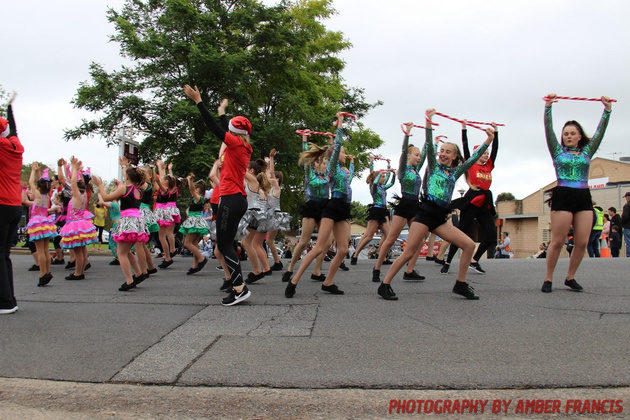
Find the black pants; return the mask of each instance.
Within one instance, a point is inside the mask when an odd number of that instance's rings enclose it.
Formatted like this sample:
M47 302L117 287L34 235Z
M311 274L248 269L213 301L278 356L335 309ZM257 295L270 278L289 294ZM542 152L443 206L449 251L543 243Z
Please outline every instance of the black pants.
M238 228L239 222L247 210L247 200L241 193L232 195L222 196L220 199L216 221L216 227L217 245L219 250L224 257L234 286L239 286L243 284L243 280L240 263L238 256L232 245Z
M21 216L21 206L12 206L0 205L0 309L13 309L17 304L14 294L13 274L12 263L10 259L11 240L17 229Z
M494 217L486 208L480 208L473 205L469 205L462 211L458 228L470 237L470 229L475 219L477 220L480 226L480 231L481 239L480 244L476 252L472 258L473 261L478 261L486 251L496 244L496 229ZM446 261L450 263L458 249L458 247L451 243Z

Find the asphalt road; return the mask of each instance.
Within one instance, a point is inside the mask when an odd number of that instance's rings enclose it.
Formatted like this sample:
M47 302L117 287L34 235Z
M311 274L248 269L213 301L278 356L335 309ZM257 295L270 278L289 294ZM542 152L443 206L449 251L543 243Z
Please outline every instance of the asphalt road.
M33 262L29 255L13 255L15 285L19 308L17 314L0 317L0 378L0 412L36 415L45 402L20 396L33 394L33 390L70 384L40 380L71 381L75 387L102 387L95 395L143 384L137 394L146 400L167 401L185 390L198 390L197 397L213 389L219 402L225 395L226 411L204 412L208 415L276 418L283 408L289 417L377 417L387 415L388 395L441 397L443 390L462 396L480 392L492 399L507 392L524 399L530 394L550 395L568 389L563 398L578 398L581 392L594 398L630 398L630 322L630 259L585 259L576 279L586 288L584 293L571 292L562 285L568 261L560 259L553 294L539 292L545 269L545 260L483 260L486 276L470 272L469 279L482 299L471 302L451 293L455 274L441 275L435 262L419 261L416 270L428 278L422 282L393 281L399 301L385 301L376 294L377 284L371 282L371 261L365 260L338 275L335 283L347 293L337 297L321 291L319 283L303 278L293 299L285 299L279 272L251 286L252 296L247 302L229 309L218 304L225 293L218 291L223 278L212 260L200 274L186 276L191 259L176 257L176 262L129 293L116 290L123 279L119 268L108 266L106 257L92 257L86 281L65 281L66 269L53 265L54 278L48 287L36 288L37 274L25 270ZM258 401L250 413L229 406L239 393L241 388ZM86 396L84 410L62 409L61 414L91 415L105 412ZM343 411L341 407L356 407L356 399L366 402L364 411ZM200 413L165 411L169 416L202 417ZM315 402L295 404L297 400L309 394ZM11 397L6 387L26 390ZM333 404L337 411L322 411L321 405ZM296 395L292 404L285 401L287 395ZM61 391L56 396L67 396L70 391Z

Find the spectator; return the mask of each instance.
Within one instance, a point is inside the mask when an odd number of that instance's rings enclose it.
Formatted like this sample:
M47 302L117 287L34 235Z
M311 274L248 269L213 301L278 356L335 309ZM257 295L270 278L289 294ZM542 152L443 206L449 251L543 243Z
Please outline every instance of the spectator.
M621 237L618 226L614 225L611 232L610 237L610 248L611 256L615 258L619 257L619 253L621 248Z
M610 247L609 240L609 239L611 232L611 223L609 214L604 214L603 216L604 222L603 226L601 239L606 241L607 246Z
M509 232L505 231L502 234L502 239L500 244L496 248L495 258L510 258L511 256L510 240L509 236Z
M621 218L621 223L623 230L623 234L626 250L626 257L630 257L630 191L625 193L624 197L626 201L626 203L623 207Z
M604 212L602 207L593 202L593 221L591 233L588 242L587 247L587 251L590 257L594 257L599 258L600 254L599 250L600 248L600 240L602 233L604 221L603 218Z
M565 241L566 248L568 253L570 257L574 247L574 232L572 227L571 227L568 232L567 237Z
M539 250L529 258L539 258L543 259L546 258L547 246L548 245L544 242L539 245Z

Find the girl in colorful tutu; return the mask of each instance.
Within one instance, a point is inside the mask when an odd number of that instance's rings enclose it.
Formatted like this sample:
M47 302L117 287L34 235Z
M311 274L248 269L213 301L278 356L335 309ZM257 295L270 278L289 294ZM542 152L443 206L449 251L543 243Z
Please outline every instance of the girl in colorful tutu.
M159 226L159 237L163 250L164 261L158 266L165 269L173 263L172 257L176 255L174 233L175 224L180 223L181 219L179 210L176 203L179 192L176 178L172 175L172 162L168 166L169 175L166 174L166 166L163 161L159 160L157 162L159 173L159 179L157 183L158 193L156 203L155 215Z
M152 210L153 204L153 184L155 176L153 170L149 167L137 168L144 180L141 186L142 196L140 207L140 212L143 220L149 232L150 237L159 231L159 226ZM144 259L146 263L146 270L142 273L145 277L158 272L153 262L151 252L147 246L147 242L139 242L136 248L136 252L139 258ZM123 157L120 164L123 165L123 174L128 166L127 159Z
M38 263L40 274L38 286L44 286L48 284L53 277L50 271L49 239L57 236L57 230L54 220L55 216L47 214L50 206L49 192L51 187L51 181L48 174L48 169L45 169L35 185L35 180L39 173L40 169L37 162L31 163L31 171L29 179L29 184L34 196L30 211L30 216L27 228L30 240L35 243L38 259Z
M97 235L95 226L91 222L93 216L89 211L85 210L87 202L86 189L86 185L84 180L80 173L82 164L77 158L72 157L71 162L71 187L72 197L69 203L68 212L66 217L67 221L60 233L62 237L61 245L63 249L74 249L75 261L74 273L64 278L67 280L84 280L84 272L87 260L87 245L97 242Z
M179 232L185 235L184 246L193 254L193 266L187 271L187 276L198 272L207 264L207 259L201 253L198 246L201 237L208 234L208 224L201 215L204 205L205 184L201 181L194 184L194 174L190 173L187 177L188 184L191 195L191 199L187 213L187 218L180 227Z
M135 168L129 166L124 172L126 180L108 195L100 178L94 176L93 180L104 200L120 200L121 217L115 231L111 234L112 238L118 245L117 255L125 280L118 290L127 291L134 288L148 277L146 265L146 259L138 258L139 266L135 259L130 257L131 248L135 243L136 252L142 244L149 240L149 232L145 224L140 211L140 206L143 195L141 188L144 182L143 174ZM136 274L132 276L131 267Z

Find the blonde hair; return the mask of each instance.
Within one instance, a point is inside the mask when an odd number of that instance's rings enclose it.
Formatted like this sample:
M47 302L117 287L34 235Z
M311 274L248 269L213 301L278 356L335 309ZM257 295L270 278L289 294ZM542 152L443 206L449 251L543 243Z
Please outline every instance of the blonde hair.
M456 153L456 157L452 160L451 167L455 167L462 163L463 163L464 160L459 148L457 144L450 142L445 142L444 145L452 145Z
M370 185L371 185L376 178L378 174L378 171L371 171L367 178L366 179L366 183Z
M319 146L313 143L309 143L309 150L303 151L300 155L298 162L299 165L303 166L307 166L319 161L328 154L333 153L328 146Z
M265 193L267 195L271 189L271 185L269 180L267 176L266 176L264 172L257 174L257 179L259 183L259 188L263 190Z

